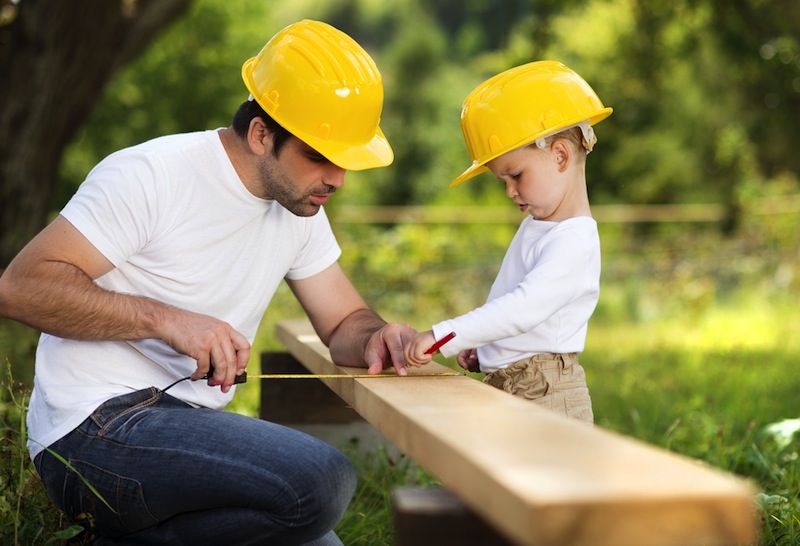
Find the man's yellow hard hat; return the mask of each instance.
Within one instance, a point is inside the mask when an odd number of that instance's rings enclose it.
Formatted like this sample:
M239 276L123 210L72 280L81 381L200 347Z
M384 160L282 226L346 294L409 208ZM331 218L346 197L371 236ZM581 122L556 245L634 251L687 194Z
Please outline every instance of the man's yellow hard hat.
M383 103L383 90L381 76L374 62L367 52L348 35L324 22L304 20L287 26L272 37L257 55L247 60L242 67L242 77L251 95L276 122L338 166L350 170L360 170L389 165L393 160L393 152L379 126Z
M461 126L468 152L473 163L460 175L449 184L454 187L487 170L486 163L505 153L567 128L587 122L587 129L612 114L612 108L604 106L592 88L576 73L558 61L536 61L510 69L490 78L475 88L464 100L461 116Z

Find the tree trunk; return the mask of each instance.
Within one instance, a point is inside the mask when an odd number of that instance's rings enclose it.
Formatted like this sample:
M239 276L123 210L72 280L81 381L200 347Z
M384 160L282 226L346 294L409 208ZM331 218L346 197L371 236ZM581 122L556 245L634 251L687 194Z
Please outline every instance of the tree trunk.
M58 178L58 169L64 149L76 131L88 117L114 72L140 53L158 34L185 13L192 0L74 0L68 1L22 0L16 4L0 0L0 171L0 272L13 257L47 222Z

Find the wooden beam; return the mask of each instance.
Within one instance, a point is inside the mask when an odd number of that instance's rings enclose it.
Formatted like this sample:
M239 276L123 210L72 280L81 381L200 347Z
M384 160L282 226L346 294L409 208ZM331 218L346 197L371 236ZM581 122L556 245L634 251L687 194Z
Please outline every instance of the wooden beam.
M442 481L443 485L514 543L533 546L722 546L754 543L758 534L752 484L695 461L597 427L567 418L463 376L430 379L416 374L451 371L435 363L420 369L412 369L409 377L382 379L324 379L325 383L397 446ZM325 346L319 341L307 320L278 323L276 333L291 353L314 373L363 373L363 368L335 367Z

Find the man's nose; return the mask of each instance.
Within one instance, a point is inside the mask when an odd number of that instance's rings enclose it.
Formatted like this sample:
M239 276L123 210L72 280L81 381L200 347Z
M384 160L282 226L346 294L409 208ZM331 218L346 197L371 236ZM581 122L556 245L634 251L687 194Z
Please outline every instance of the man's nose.
M346 170L342 168L332 164L331 163L325 174L324 183L334 187L338 189L344 185L344 181Z

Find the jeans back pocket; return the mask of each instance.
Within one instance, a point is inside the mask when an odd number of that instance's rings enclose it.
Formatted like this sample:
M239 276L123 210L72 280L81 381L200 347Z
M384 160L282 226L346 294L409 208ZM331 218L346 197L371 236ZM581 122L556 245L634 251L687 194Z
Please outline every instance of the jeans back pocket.
M69 462L79 474L72 470L66 472L62 492L61 507L71 519L88 525L98 533L107 536L116 536L147 528L158 523L157 519L152 515L146 504L140 482L103 469L88 462L74 459Z

